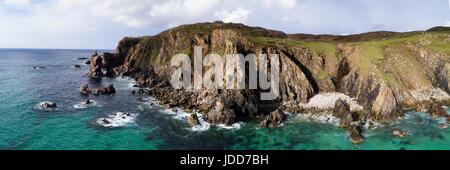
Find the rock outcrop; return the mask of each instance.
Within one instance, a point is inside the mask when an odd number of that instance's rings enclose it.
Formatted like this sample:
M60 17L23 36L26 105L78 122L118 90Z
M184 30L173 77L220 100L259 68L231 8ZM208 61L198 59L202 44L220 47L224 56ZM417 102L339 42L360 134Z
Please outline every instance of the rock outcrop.
M115 88L114 88L113 84L110 85L104 88L101 88L98 90L100 94L107 95L115 94L116 92Z
M346 114L346 113L350 111L350 107L348 103L345 101L341 99L338 99L335 103L333 114L334 117L340 118Z
M427 112L431 117L438 118L447 118L447 113L445 109L439 104L437 103L433 103L432 105L431 103L427 111Z
M213 124L221 124L230 125L234 123L237 116L236 113L236 111L227 105L228 103L221 99L218 99L212 109L207 115L207 117L206 121Z
M92 92L89 90L89 88L88 84L84 84L86 85L81 86L79 90L80 93L86 95L87 95Z
M57 104L53 102L43 102L41 105L42 108L47 109L52 109L57 108Z
M95 78L99 78L103 76L102 67L102 61L101 56L96 55L92 57L90 61L90 72L87 74L91 77Z
M347 133L350 134L350 141L355 144L358 144L364 141L364 137L361 134L362 131L359 122L354 122L350 123L347 129Z
M283 112L283 111L279 109L273 112L264 119L260 124L260 126L265 127L269 127L273 128L274 127L278 127L286 120L286 116Z
M191 126L195 126L200 125L200 122L196 114L190 114L192 115L188 118L188 122Z
M402 138L406 137L408 135L408 131L406 130L402 131L400 128L396 127L394 127L392 134L397 137Z
M114 53L106 53L102 55L92 55L89 76L98 78L105 76L129 76L138 81L138 86L150 88L149 94L174 106L197 110L205 115L208 123L229 125L241 119L256 119L265 117L278 109L287 109L295 111L306 111L298 105L307 102L312 97L320 93L340 92L354 99L364 109L357 112L351 112L343 101L336 102L335 116L343 119L342 126L349 127L354 121L370 119L380 123L394 121L403 115L402 109L415 108L422 103L430 102L430 96L437 95L440 102L449 103L448 91L449 77L448 70L450 59L448 52L426 45L436 41L448 41L448 33L436 29L432 31L405 33L381 32L342 36L288 35L283 32L231 23L214 22L185 25L155 35L135 38L127 37L120 41ZM193 90L189 89L175 90L170 84L170 77L176 68L170 65L171 58L177 54L182 53L194 57L194 46L202 47L202 56L212 53L221 55L230 53L253 54L279 54L280 86L278 98L272 101L262 101L259 98L263 89L207 89ZM397 38L404 34L411 36L408 40ZM430 88L432 93L423 92ZM267 126L272 124L266 121Z

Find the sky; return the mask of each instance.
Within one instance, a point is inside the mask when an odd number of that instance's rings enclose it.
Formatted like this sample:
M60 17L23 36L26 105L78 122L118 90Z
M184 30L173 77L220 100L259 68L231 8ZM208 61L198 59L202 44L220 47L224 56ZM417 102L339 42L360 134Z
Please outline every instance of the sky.
M226 22L241 23L251 26L256 26L283 31L287 33L336 34L343 35L383 30L392 31L402 31L425 30L435 26L450 26L450 0L0 0L0 48L51 48L74 49L114 49L119 41L124 37L129 36L155 35L163 31L180 25L201 22L213 22L219 20Z

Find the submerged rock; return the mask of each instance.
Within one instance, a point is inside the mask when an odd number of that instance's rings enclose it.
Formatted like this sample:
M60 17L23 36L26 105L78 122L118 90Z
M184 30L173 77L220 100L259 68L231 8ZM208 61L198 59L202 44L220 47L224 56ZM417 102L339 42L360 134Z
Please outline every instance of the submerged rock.
M81 68L81 66L79 65L74 65L74 68Z
M80 93L86 95L87 95L92 92L90 91L89 90L88 84L84 84L86 85L81 86L79 90Z
M109 122L108 119L104 118L103 117L101 121L105 124L110 124L110 120Z
M428 107L427 113L430 114L431 117L438 118L446 118L447 116L446 110L439 104L437 103L432 103L434 104L430 104L429 109Z
M90 58L86 57L79 57L76 59L81 60L88 60Z
M286 120L286 116L285 115L281 109L279 109L273 112L264 119L260 124L260 126L265 127L278 127Z
M131 95L135 95L136 93L135 89L134 91L133 89L131 92Z
M145 101L141 98L137 98L137 100L135 101L141 102Z
M52 102L45 102L41 104L41 107L45 109L53 108L57 108L57 107L56 103Z
M443 123L439 125L438 128L440 129L444 129L448 128L448 125L445 123Z
M402 138L406 137L408 135L408 131L407 130L403 131L399 128L398 127L394 127L394 129L392 133L394 136Z
M361 127L360 126L359 122L356 121L351 123L350 124L347 129L347 133L351 134L350 135L350 141L355 144L356 144L360 143L364 141L364 137L361 135L362 131Z
M45 69L47 67L39 66L35 66L32 68L37 69Z
M88 105L94 103L92 101L88 100L87 100L82 104Z
M190 114L192 115L188 118L188 122L191 126L195 126L200 125L200 122L196 114L194 113L195 114Z

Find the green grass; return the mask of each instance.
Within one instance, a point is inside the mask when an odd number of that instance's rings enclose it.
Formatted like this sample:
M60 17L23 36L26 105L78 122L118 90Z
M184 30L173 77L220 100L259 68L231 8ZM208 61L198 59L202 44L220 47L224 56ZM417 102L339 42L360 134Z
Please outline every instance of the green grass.
M424 46L424 47L432 50L439 51L446 53L450 55L450 31L444 31L446 32L435 33L431 33L431 35L437 36L435 37L429 38L427 39L431 41L431 44L427 45Z
M143 38L140 43L142 45L146 47L144 48L140 48L141 51L139 53L137 58L136 56L136 60L134 64L135 66L139 66L143 68L144 68L151 64L154 64L155 61L160 51L159 51L162 45L162 40L158 37L149 37L147 38Z
M369 63L372 63L378 66L380 66L380 65L385 58L384 49L385 48L389 47L390 48L395 48L399 47L402 42L409 41L417 41L418 37L417 33L413 33L415 34L406 34L397 38L394 38L383 40L368 41L362 42L357 42L345 44L346 46L353 45L358 45L361 49L361 61L360 66L360 68L364 69L362 71L366 73L368 73L365 71L371 71L365 69Z
M293 40L276 38L262 37L248 36L248 39L256 43L258 43L265 46L273 46L276 44L283 44L290 48L296 47L299 48L305 48L309 50L317 52L319 54L324 54L328 56L333 56L341 60L341 58L338 54L336 44L331 42L310 41L298 40Z
M414 44L420 44L420 41L430 41L431 44L422 46L432 50L444 52L450 55L450 38L448 37L449 33L427 33L416 32L412 33L408 33L395 38L391 38L382 40L378 40L358 42L354 42L345 44L345 46L353 46L355 45L361 48L360 73L367 75L377 71L372 69L373 67L367 66L370 64L374 64L377 68L385 80L386 80L391 84L397 86L401 86L401 84L396 80L394 76L388 73L384 72L385 64L385 60L387 60L389 56L385 51L386 48L389 48L395 52L400 54L403 60L408 60L412 65L405 66L401 64L397 65L396 69L404 73L408 74L408 76L414 76L420 68L420 63L417 63L408 59L408 56L414 55L410 51L405 49L406 42Z

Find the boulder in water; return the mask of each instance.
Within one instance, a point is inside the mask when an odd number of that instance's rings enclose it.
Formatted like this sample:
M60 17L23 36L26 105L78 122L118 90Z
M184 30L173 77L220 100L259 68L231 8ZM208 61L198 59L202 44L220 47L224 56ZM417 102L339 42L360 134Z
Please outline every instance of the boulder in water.
M57 108L57 107L56 103L52 102L45 102L41 104L41 107L45 109L53 108Z
M145 101L141 98L137 98L137 100L135 101L141 102Z
M110 120L109 122L106 118L103 118L102 121L104 124L110 124Z
M87 100L83 103L86 105L92 104L93 102L89 100Z
M79 90L80 93L86 95L87 95L92 92L89 91L89 89L88 84L84 84L86 85L81 86Z
M355 144L356 144L360 143L364 141L364 137L361 135L362 131L359 122L356 121L351 123L350 124L347 129L347 131L350 135L350 141Z
M81 66L77 64L73 66L75 67L73 68L81 68Z
M439 125L438 128L440 129L444 129L448 128L448 125L445 123L443 123Z
M39 66L36 66L32 68L36 69L45 69L47 67Z
M207 122L214 124L219 124L230 125L234 123L236 118L236 112L233 108L229 107L229 104L231 103L226 102L221 98L219 98L216 102L214 108L208 112L207 117ZM187 111L190 112L190 110Z
M102 60L101 56L95 55L97 56L93 56L90 61L90 72L87 74L91 77L96 78L101 78L103 76L102 67Z
M394 136L402 138L406 137L408 135L408 131L407 130L403 131L399 128L398 127L394 127L394 128L393 132L392 132Z
M100 88L99 91L100 93L106 95L115 94L116 92L115 88L114 88L113 84L109 85L108 87L104 88Z
M430 104L429 109L428 107L427 113L430 114L431 117L438 118L446 118L447 116L446 110L439 104L437 103L432 103L434 104Z
M79 57L76 59L81 60L88 60L90 58L86 57Z
M196 114L194 113L195 114L191 114L191 115L188 119L188 123L193 126L201 125L200 124L200 122Z
M285 121L286 117L282 110L279 109L273 112L264 119L260 124L260 126L265 127L278 127Z

